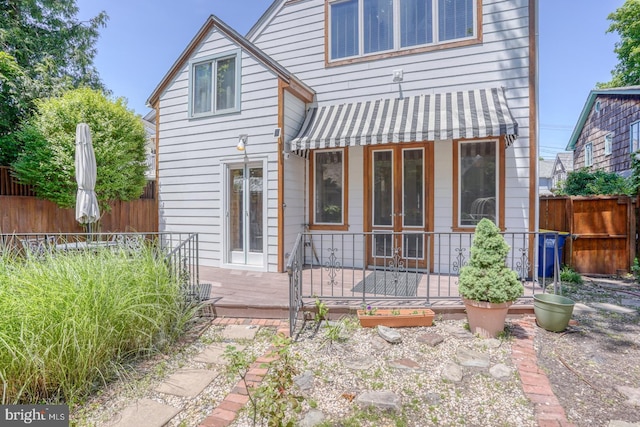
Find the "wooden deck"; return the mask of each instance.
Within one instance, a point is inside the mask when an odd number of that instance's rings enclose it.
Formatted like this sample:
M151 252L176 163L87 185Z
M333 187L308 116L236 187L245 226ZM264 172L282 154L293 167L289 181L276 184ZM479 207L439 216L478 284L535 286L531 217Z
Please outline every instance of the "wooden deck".
M237 270L200 266L199 278L201 283L211 283L211 312L215 317L275 318L286 319L289 314L289 278L287 273L274 273ZM416 297L407 298L402 301L383 299L370 294L363 294L367 302L378 305L423 307L427 306L438 313L452 317L464 316L464 308L458 296L457 285L457 278L450 276L436 276L428 277L424 273L419 280ZM352 292L353 286L361 280L370 271L349 270L347 274L340 277L340 285L331 286L329 278L319 269L313 270L308 269L303 271L303 295L322 295L333 314L340 315L360 308L363 301L361 293ZM532 313L532 294L543 290L532 282L526 282L525 287L525 295L510 309L510 314ZM313 306L313 299L305 299L305 305Z

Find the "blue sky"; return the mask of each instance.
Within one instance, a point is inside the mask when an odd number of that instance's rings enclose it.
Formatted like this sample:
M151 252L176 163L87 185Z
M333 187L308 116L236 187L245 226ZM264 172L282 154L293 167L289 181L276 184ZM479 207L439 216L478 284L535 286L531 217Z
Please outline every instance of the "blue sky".
M110 18L106 28L102 29L97 46L98 52L95 62L102 79L115 96L127 97L129 107L144 116L149 110L145 105L147 98L210 14L215 14L240 33L245 34L269 6L273 0L163 0L147 1L125 0L77 0L80 19L85 19L105 9ZM625 0L539 0L539 91L540 155L546 159L553 159L556 152L564 150L589 92L597 82L609 81L617 60L613 50L618 35L605 33L610 23L606 16L623 4Z

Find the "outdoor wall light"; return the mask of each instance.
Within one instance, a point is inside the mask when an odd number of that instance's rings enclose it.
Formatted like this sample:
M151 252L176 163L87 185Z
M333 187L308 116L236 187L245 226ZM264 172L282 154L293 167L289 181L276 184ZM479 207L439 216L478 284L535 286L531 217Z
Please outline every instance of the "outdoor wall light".
M245 151L245 148L247 144L248 139L248 135L246 134L241 134L239 137L238 143L236 147L238 151Z

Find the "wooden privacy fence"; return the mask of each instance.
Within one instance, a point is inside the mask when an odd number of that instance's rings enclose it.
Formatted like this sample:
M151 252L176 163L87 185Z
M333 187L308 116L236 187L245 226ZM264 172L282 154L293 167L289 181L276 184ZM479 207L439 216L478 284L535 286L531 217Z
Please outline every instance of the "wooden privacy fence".
M636 199L626 196L598 196L588 197L569 196L565 197L541 197L539 209L539 229L569 232L571 237L566 239L563 255L563 263L568 265L581 274L600 274L611 275L630 271L636 254Z
M0 233L8 234L17 233L44 233L48 232L69 233L80 233L84 231L83 227L75 220L75 209L61 209L55 203L34 197L30 186L20 184L10 175L10 168L0 166ZM155 181L149 181L141 199L125 202L117 201L110 203L111 211L102 215L100 223L100 232L158 232L158 203L155 197Z

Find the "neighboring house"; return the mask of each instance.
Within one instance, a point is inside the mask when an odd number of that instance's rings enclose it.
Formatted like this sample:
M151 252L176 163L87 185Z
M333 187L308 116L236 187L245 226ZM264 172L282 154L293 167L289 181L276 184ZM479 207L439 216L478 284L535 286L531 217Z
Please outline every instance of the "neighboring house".
M158 117L158 163L161 230L199 233L200 264L249 270L282 271L299 232L307 227L314 232L330 233L405 232L416 236L412 247L402 248L402 254L424 266L427 250L423 232L473 231L480 218L489 217L506 231L536 231L537 168L536 117L536 0L461 0L368 2L364 0L275 0L244 38L214 15L207 20L147 100ZM373 245L348 250L367 254L362 262L374 264L394 246L386 237L378 237Z
M583 108L566 149L573 152L573 161L575 170L586 167L614 172L626 177L631 174L631 157L640 147L640 85L627 87L592 90L589 95Z
M574 171L573 164L573 153L569 152L561 152L556 154L556 158L553 164L552 171L552 182L551 187L552 191L554 190L558 190L564 181L566 181L568 173Z
M146 151L147 161L147 170L145 174L148 180L153 180L156 178L156 140L155 136L156 132L156 111L151 109L142 119L147 137Z
M540 159L538 168L539 180L539 195L552 195L553 169L555 161L546 160Z

